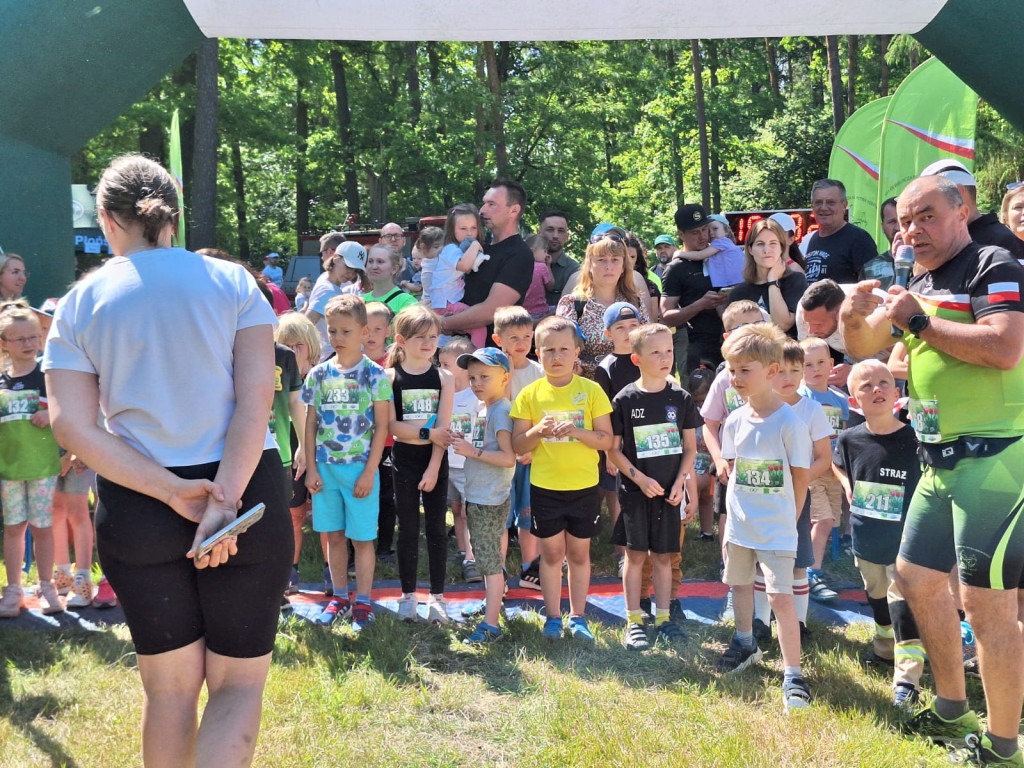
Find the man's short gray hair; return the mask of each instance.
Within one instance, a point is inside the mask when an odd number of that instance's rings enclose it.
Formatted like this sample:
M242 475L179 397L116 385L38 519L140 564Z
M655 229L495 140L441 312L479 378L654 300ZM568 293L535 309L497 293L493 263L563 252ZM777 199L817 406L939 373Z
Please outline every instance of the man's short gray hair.
M812 186L810 194L812 199L817 189L832 188L837 188L840 192L842 202L847 202L847 194L845 186L841 181L827 178L816 181Z

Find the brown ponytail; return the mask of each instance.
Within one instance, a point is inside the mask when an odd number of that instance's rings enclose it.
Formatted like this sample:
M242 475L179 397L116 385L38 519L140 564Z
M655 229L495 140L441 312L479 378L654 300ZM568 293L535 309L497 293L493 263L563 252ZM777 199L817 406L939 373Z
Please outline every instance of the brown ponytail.
M177 190L170 176L164 168L157 163L141 155L127 155L115 159L104 172L96 191L97 204L124 224L135 222L142 225L144 238L151 244L156 245L160 235L168 225L176 226L181 213Z

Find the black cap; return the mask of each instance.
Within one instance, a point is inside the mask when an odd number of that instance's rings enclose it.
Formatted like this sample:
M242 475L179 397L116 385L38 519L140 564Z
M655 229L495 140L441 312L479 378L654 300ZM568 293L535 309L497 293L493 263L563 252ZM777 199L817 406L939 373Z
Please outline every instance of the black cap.
M674 219L678 231L688 231L703 226L708 223L709 218L707 212L701 204L686 204L679 207L675 212Z

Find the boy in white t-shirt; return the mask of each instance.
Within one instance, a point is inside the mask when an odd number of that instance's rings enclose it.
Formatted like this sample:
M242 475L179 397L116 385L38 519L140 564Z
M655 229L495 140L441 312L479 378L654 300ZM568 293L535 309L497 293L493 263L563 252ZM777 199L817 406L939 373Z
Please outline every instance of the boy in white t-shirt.
M527 357L531 349L534 335L532 318L526 309L520 306L501 307L495 312L493 340L505 353L510 362L509 401L514 402L519 393L528 385L544 377L543 366ZM530 469L532 455L528 453L517 457L517 464L512 483L510 516L507 527L517 526L522 566L520 573L519 586L540 591L539 545L531 530Z
M772 380L777 376L782 359L783 332L768 323L757 323L732 332L722 348L733 387L747 402L730 415L723 426L721 457L729 463L726 502L728 512L724 537L727 549L724 581L734 588L736 634L716 667L723 672L739 671L760 659L761 653L752 634L753 588L756 567L760 562L771 607L775 613L784 663L783 698L787 710L807 706L811 697L800 666L800 634L792 597L792 578L797 549L797 522L806 492L813 449L808 430L790 406L783 402L772 389Z
M455 390L450 428L453 436L458 433L465 439L471 439L474 417L479 409L479 401L470 387L468 373L465 369L457 365L458 356L476 351L469 338L459 336L453 339L443 346L438 354L440 367L452 373ZM465 503L465 457L457 454L450 445L448 449L449 466L448 487L448 500L452 513L458 550L462 556L463 580L470 584L483 581L476 564L468 531Z

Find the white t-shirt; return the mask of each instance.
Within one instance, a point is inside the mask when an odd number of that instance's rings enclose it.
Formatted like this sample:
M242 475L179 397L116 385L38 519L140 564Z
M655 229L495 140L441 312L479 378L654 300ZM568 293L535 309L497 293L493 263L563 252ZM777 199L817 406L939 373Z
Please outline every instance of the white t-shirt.
M71 289L58 305L45 349L43 370L72 370L98 375L101 409L109 431L164 467L189 466L221 460L228 425L234 411L233 349L236 331L253 326L276 325L276 317L251 276L238 265L175 248L142 251L123 257L115 257ZM264 449L276 448L276 441L267 429Z
M538 362L527 359L527 366L518 369L513 366L510 375L511 402L514 402L519 393L527 386L533 382L544 377L544 373L542 365Z
M449 427L453 431L461 431L467 440L472 440L474 419L482 405L470 388L469 387L454 393L452 416ZM449 467L464 468L466 457L454 453L453 449L449 446L448 451Z
M457 269L457 264L464 254L457 244L448 244L442 249L437 258L429 286L429 297L432 309L444 309L448 303L457 303L463 300L465 289L464 274Z
M810 469L813 451L809 430L790 406L783 403L779 409L763 419L752 416L749 404L740 407L726 419L722 432L722 458L734 460L726 495L727 515L725 540L746 548L795 552L797 548L796 507L790 467Z
M315 325L321 340L321 363L333 354L333 349L330 344L324 315L327 303L336 296L351 293L359 294L358 287L353 283L347 282L338 287L327 279L327 272L323 272L318 278L310 294L306 309L322 315Z
M820 403L806 396L802 396L797 403L790 406L799 418L808 428L812 443L818 440L832 437L835 431L831 424Z

